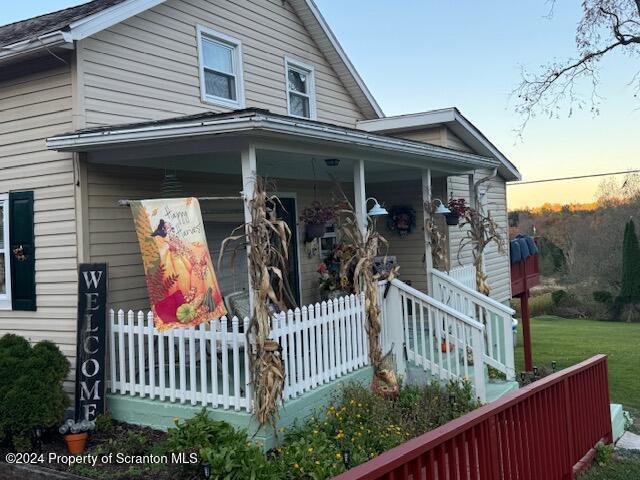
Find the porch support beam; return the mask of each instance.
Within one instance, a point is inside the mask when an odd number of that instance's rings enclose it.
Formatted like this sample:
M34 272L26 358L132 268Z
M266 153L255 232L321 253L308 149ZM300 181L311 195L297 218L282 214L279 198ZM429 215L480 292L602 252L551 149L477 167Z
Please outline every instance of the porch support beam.
M366 197L365 180L364 161L360 159L353 162L354 176L354 207L358 224L363 234L366 232L367 226L367 214Z
M431 187L431 169L427 169L422 171L422 200L423 222L424 241L425 251L425 265L427 280L427 288L429 296L433 294L433 284L431 272L433 268L433 263L431 239L426 225L431 221L431 215L426 206L431 204L432 200Z
M242 182L242 195L244 199L243 205L244 207L244 219L247 235L252 219L249 201L254 197L255 186L257 171L256 150L254 145L250 143L242 149L241 154ZM252 316L254 309L254 301L255 303L253 288L251 281L251 265L250 261L251 247L247 242L247 246L248 286L250 314Z

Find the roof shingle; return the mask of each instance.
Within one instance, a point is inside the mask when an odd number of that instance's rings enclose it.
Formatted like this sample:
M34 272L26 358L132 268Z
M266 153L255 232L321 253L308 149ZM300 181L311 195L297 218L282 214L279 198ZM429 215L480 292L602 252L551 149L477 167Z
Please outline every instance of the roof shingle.
M45 34L61 30L67 29L70 24L87 16L96 13L123 2L124 0L95 0L73 7L5 25L0 27L0 46L10 45L25 40L34 39Z

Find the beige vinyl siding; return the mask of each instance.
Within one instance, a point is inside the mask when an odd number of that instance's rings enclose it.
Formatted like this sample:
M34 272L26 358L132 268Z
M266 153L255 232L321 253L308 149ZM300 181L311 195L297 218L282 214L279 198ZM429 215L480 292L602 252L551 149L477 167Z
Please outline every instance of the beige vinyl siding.
M406 282L410 282L413 287L423 292L427 292L427 280L424 260L425 254L424 229L424 220L422 208L422 180L410 181L375 183L367 185L367 196L372 196L378 199L389 210L395 206L408 206L414 209L416 213L416 226L413 232L405 236L400 236L387 228L387 216L378 218L378 230L388 242L388 255L395 256L400 267L399 278Z
M147 291L138 243L130 208L117 205L120 199L159 198L164 171L157 169L87 164L88 193L89 247L91 262L109 262L109 303L113 308L132 309L145 309L149 307ZM204 202L200 204L207 231L211 236L209 240L212 259L216 263L219 246L211 244L231 234L233 225L240 225L243 220L241 201ZM190 172L178 172L178 177L182 184L185 196L237 196L241 188L240 176L220 176ZM236 264L239 289L246 286L246 269L242 268L241 260L245 258L240 254ZM234 286L233 278L225 273L222 277L228 287ZM225 262L225 268L232 269Z
M487 246L484 256L485 269L488 275L488 282L492 289L491 296L501 302L508 301L511 297L510 270L510 262L508 252L508 221L506 197L506 183L502 177L498 176L492 179L489 183L489 187L484 201L485 209L500 226L500 230L505 241L504 248L504 252L500 253L498 247L493 243ZM482 171L476 171L475 176L476 180L492 173L486 169Z
M411 140L424 142L436 145L445 145L445 127L434 127L432 128L428 128L417 130L397 133L392 135Z
M484 256L485 272L488 276L488 282L491 287L491 296L497 300L503 302L510 299L510 266L507 252L500 254L496 245L492 243L485 249ZM483 201L485 211L489 212L500 227L504 240L508 239L508 225L506 201L506 182L499 176L482 185L482 189L489 188ZM460 265L457 256L460 251L460 261L463 266L473 263L473 258L471 246L460 249L460 241L466 237L465 228L455 227L449 227L449 239L452 267ZM449 195L455 198L464 198L470 203L470 180L468 175L448 177L448 183ZM475 182L492 173L487 170L476 170L473 176Z
M266 108L277 114L287 114L284 55L312 64L315 69L317 116L319 120L350 126L363 116L337 76L289 5L278 0L169 0L157 6L93 36L83 41L82 64L84 70L86 118L87 126L122 123L164 118L210 111L220 112L228 109L201 102L197 49L196 26L201 25L239 39L242 43L243 66L246 107Z
M145 309L149 307L146 287L138 244L130 209L117 204L119 199L158 198L163 175L162 170L88 164L89 202L89 233L91 262L105 261L109 263L109 302L112 307L126 309ZM222 267L218 269L217 262L221 241L232 233L233 228L244 223L240 201L202 201L201 205L208 243L223 295L246 288L248 282L246 274L246 258L240 250L233 269L229 263L229 257L225 257ZM241 188L241 177L179 171L177 175L183 186L185 195L196 196L236 196ZM298 251L301 282L301 300L304 305L318 300L318 276L316 271L321 259L318 255L308 255L304 240L304 225L298 221ZM312 181L275 180L277 192L285 196L294 195L298 214L316 198L322 201L330 201L334 186L329 183L318 182L315 194ZM350 192L350 187L345 187L345 192Z
M55 68L24 74L8 79L0 80L0 192L33 190L34 194L34 217L37 311L0 311L0 334L11 333L21 335L33 342L48 340L54 341L73 364L75 355L77 288L77 246L74 195L74 170L71 154L47 151L44 138L72 130L72 94L70 70L68 66L56 66Z
M508 254L500 254L495 244L491 244L487 248L484 255L485 269L488 276L488 281L492 289L491 296L501 302L508 301L511 295L510 288L510 268ZM474 151L467 145L448 128L441 126L406 132L396 133L395 136L435 144L468 152ZM486 207L503 231L504 238L508 239L508 225L506 195L506 184L503 178L497 176L489 183L490 187L486 197ZM447 228L449 255L452 268L462 265L468 265L473 263L473 258L471 246L460 247L462 242L466 237L466 228L460 228L456 226L447 226L443 224L443 228ZM446 198L464 198L468 203L472 204L471 194L472 182L469 175L448 176L446 183ZM489 174L489 170L477 170L472 174L475 181ZM434 179L432 186L434 198L439 195L436 190L436 183Z

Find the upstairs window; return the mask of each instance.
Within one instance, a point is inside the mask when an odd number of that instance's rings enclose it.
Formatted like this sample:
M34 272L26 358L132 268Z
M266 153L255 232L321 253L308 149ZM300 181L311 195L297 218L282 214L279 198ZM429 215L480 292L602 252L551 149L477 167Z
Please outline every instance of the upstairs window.
M230 108L244 108L244 98L242 72L241 42L236 39L204 27L199 26L197 30L198 34L201 92L202 101Z
M288 110L289 115L297 117L313 119L316 119L315 96L315 89L314 70L312 66L291 59L285 58L287 94Z

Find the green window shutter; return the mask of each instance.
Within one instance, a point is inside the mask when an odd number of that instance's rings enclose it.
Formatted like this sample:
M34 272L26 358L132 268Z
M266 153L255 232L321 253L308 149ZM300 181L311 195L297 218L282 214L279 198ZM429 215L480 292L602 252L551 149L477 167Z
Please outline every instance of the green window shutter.
M11 267L12 297L12 310L21 310L36 311L35 266L34 222L33 205L33 191L27 192L10 192L9 197L9 226Z

